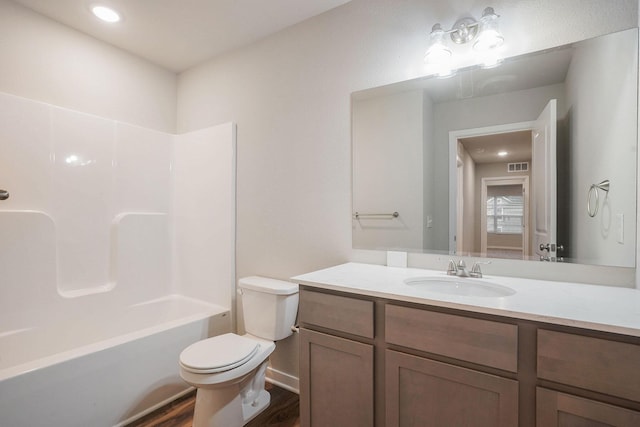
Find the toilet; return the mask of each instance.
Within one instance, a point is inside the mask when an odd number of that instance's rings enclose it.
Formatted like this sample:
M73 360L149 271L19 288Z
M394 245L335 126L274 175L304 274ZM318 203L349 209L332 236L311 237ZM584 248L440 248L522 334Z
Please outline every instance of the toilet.
M220 335L197 342L184 349L179 357L180 373L182 379L197 389L193 423L193 427L240 427L248 423L266 408L270 402L270 395L265 389L265 376L269 356L275 349L275 341L281 340L291 335L296 318L299 298L297 284L263 277L254 276L240 279L238 283L238 292L241 296L246 334L241 336L231 333Z

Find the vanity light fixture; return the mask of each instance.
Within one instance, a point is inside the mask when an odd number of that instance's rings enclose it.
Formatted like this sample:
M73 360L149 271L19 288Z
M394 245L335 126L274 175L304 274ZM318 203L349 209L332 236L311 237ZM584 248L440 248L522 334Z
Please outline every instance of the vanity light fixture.
M508 152L506 151L499 151L497 154L499 155L497 156L504 157L508 155Z
M119 13L113 9L105 6L100 5L96 5L91 7L92 13L99 19L105 22L110 23L116 23L121 21L121 17Z
M430 41L425 57L425 61L430 72L434 73L441 77L453 75L451 65L452 51L445 42L445 35L449 35L453 43L461 45L473 41L473 48L478 54L483 67L490 68L499 65L501 59L497 53L497 49L503 44L504 38L500 32L498 24L498 16L492 7L486 7L479 21L471 17L466 17L457 21L450 30L443 30L439 23L434 25L430 34Z

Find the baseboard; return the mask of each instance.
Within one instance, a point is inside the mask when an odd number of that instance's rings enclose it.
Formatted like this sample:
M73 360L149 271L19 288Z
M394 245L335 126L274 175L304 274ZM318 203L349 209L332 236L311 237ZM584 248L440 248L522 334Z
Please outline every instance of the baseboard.
M299 378L272 368L268 366L266 373L266 381L272 384L294 393L299 394Z

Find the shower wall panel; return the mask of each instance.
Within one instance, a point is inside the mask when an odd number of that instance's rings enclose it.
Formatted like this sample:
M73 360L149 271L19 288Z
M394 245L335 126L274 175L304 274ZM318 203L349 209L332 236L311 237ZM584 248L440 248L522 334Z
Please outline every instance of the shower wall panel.
M171 246L169 217L171 202L171 183L170 168L174 135L166 134L5 94L0 94L0 187L10 192L10 198L0 203L0 264L7 264L3 280L12 283L0 289L0 293L10 301L15 293L43 288L66 297L73 297L109 291L118 286L128 286L129 300L142 300L169 294L171 289ZM14 256L17 248L24 256ZM39 257L25 255L40 253ZM29 266L23 265L28 258Z

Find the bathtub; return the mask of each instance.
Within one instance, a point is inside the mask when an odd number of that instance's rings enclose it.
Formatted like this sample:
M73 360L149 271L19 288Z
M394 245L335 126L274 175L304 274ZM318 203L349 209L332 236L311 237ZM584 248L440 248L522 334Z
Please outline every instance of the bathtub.
M125 425L189 391L189 386L179 378L178 355L185 347L198 340L230 331L230 316L228 310L222 307L177 295L172 295L123 307L107 303L84 305L84 312L73 310L53 316L39 316L43 321L35 321L28 325L2 330L5 325L0 324L0 425L13 427L64 426L92 427Z

